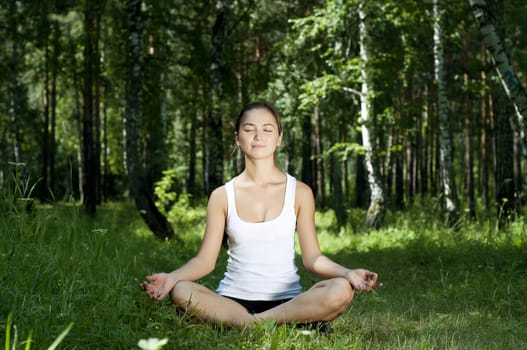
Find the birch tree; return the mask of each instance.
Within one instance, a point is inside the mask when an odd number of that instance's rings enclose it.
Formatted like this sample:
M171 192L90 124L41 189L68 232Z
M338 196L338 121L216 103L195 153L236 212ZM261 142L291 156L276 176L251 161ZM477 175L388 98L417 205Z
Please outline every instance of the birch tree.
M516 117L516 125L521 142L523 147L524 155L527 155L527 126L525 120L527 113L527 94L516 76L504 46L493 22L493 17L488 8L485 0L469 0L474 16L480 27L480 31L484 43L489 53L503 87L507 95L511 100L514 106Z
M435 76L437 87L437 98L439 118L440 134L440 153L442 193L444 209L447 219L450 224L454 224L457 220L459 215L459 202L456 189L452 158L452 142L449 131L449 113L448 102L446 94L446 81L444 67L444 52L443 48L444 42L444 37L442 20L444 12L440 3L441 0L434 0L433 4L434 20L434 64Z
M6 39L10 42L8 71L7 74L9 77L9 108L11 120L12 141L12 160L17 163L24 163L24 158L22 148L22 139L20 127L21 121L21 107L22 103L21 99L23 90L20 85L18 76L19 72L19 65L21 60L20 47L20 38L17 20L20 15L17 10L17 1L11 0L8 5L9 12L11 13L7 24L8 30L8 35Z
M368 31L366 23L367 17L364 4L359 4L359 16L360 20L359 25L360 56L362 64L361 71L362 82L361 89L361 124L362 142L365 152L364 164L367 171L370 190L370 202L366 217L366 223L368 227L379 227L385 212L384 201L384 192L381 177L376 162L376 156L373 141L375 139L374 134L373 121L374 115L371 100L371 91L373 91L372 80L369 76L367 69L369 59L368 44Z

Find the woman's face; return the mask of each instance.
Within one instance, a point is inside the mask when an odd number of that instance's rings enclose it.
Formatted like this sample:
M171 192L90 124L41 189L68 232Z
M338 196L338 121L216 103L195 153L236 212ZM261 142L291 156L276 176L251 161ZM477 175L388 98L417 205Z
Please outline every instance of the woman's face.
M272 155L281 142L282 136L279 130L276 119L270 111L264 108L255 108L247 111L242 119L239 129L235 135L236 142L246 156L260 158L266 157Z

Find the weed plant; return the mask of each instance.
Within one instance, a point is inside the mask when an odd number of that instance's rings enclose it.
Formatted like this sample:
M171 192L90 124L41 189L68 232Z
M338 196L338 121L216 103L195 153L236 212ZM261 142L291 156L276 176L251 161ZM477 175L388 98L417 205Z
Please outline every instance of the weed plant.
M250 330L239 330L196 322L188 315L175 312L169 301L158 303L150 301L137 287L145 275L157 271L169 271L186 261L197 252L203 231L203 222L174 228L184 243L157 240L146 228L131 203L107 203L100 208L95 219L84 217L76 205L37 206L31 213L7 211L0 213L0 334L11 335L11 349L22 349L30 338L34 349L46 348L73 322L73 326L58 348L67 349L138 349L138 340L151 338L168 339L165 349L514 349L527 348L527 294L527 238L524 222L519 220L498 231L494 222L463 222L457 231L449 230L427 207L388 215L386 225L381 229L367 232L358 222L364 218L364 212L353 212L355 225L335 230L335 218L332 212L317 213L318 232L322 248L333 259L350 267L366 267L378 272L384 285L381 290L369 293L357 293L349 310L331 324L335 332L326 335L268 322ZM222 277L226 253L222 251L216 271L200 282L214 289ZM320 279L301 268L300 272L305 288ZM194 211L191 220L197 222ZM13 318L8 326L8 314ZM18 336L13 339L15 326Z

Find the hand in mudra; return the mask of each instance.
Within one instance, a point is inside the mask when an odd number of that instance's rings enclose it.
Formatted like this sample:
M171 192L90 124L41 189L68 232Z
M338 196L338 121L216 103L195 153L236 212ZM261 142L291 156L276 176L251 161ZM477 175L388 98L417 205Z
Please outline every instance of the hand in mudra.
M139 285L141 289L146 292L147 296L151 299L159 301L163 300L170 292L173 288L175 284L170 274L164 273L157 273L146 277L148 282L144 282Z
M369 291L372 289L378 289L382 287L382 283L377 282L378 275L375 273L365 269L354 269L349 272L347 278L355 290L362 291Z

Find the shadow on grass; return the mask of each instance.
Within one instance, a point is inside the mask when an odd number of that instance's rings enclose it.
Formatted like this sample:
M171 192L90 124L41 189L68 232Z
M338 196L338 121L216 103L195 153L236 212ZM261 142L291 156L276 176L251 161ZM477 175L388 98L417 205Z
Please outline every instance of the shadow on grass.
M364 252L345 250L331 257L347 266L367 268L377 272L384 285L381 290L370 293L357 293L353 306L345 317L358 332L374 343L381 344L387 339L395 339L402 344L416 342L434 347L447 348L514 348L527 345L527 337L524 331L526 323L527 309L525 302L527 295L527 255L525 246L486 244L461 239L451 245L443 245L439 242L420 238L408 243L403 247L375 249Z

